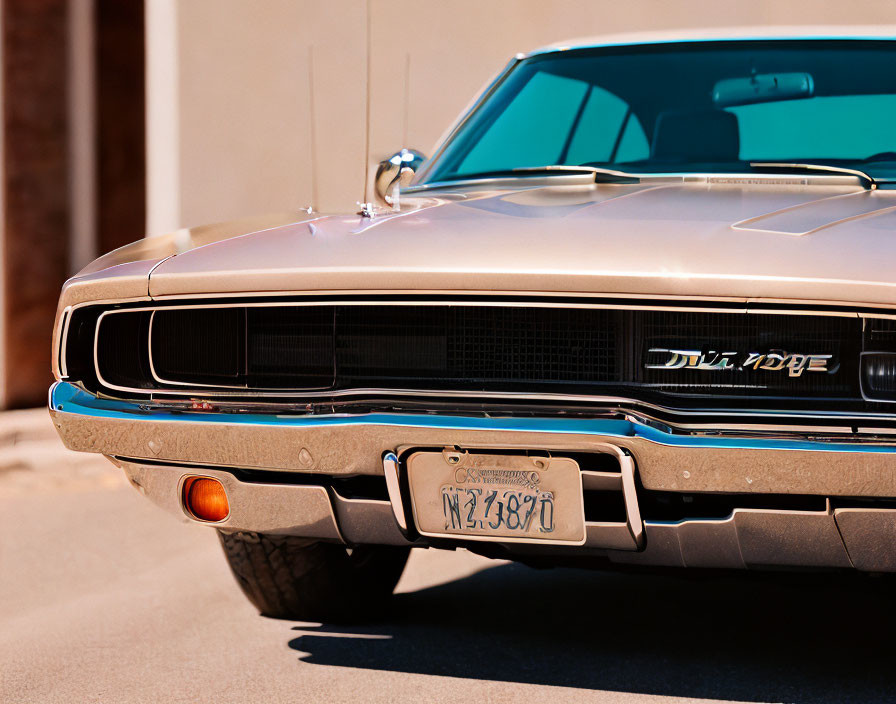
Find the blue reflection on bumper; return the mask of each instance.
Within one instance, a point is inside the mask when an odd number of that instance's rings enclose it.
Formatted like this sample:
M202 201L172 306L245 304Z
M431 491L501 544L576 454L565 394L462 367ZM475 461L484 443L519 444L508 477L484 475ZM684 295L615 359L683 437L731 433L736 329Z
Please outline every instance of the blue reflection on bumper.
M314 415L273 414L257 413L183 412L148 409L134 403L99 398L67 382L57 382L50 389L49 407L54 411L101 419L111 419L224 424L254 425L309 428L344 425L381 425L395 427L423 427L444 429L534 432L599 436L604 439L637 437L664 445L677 447L782 450L797 450L822 452L896 453L896 446L866 443L751 437L696 436L670 433L645 424L623 419L545 418L523 418L513 417L491 418L442 415L389 413Z

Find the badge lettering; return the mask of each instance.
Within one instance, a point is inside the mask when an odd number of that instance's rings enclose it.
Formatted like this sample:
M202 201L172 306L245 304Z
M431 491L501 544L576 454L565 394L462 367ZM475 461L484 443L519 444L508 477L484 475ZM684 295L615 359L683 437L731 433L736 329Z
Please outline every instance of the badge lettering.
M711 371L729 371L758 370L772 372L786 372L791 377L800 377L805 371L833 373L837 370L833 362L833 355L821 354L789 353L783 350L770 350L766 352L750 352L743 355L737 352L725 351L721 352L710 349L705 351L664 348L649 348L649 361L643 366L647 369L671 370L680 369ZM742 357L742 361L739 365L737 360Z

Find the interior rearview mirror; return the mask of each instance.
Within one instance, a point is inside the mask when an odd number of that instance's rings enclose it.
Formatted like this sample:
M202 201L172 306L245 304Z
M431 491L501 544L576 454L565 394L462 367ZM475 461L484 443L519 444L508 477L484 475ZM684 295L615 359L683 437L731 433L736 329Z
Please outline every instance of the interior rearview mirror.
M715 84L712 94L713 103L719 108L741 105L812 97L814 93L814 83L812 75L808 73L777 73L773 74L757 74L747 77L722 79Z

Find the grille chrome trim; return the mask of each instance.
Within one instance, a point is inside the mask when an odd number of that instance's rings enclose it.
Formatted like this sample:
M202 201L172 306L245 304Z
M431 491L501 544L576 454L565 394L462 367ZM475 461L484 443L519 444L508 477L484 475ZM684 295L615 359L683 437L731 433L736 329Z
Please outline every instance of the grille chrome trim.
M68 374L65 350L65 342L68 336L70 322L72 318L72 307L70 306L64 309L61 314L62 319L59 328L58 337L53 354L53 358L57 367L60 379L68 379Z
M368 292L373 298L365 300L343 299L344 292L336 292L335 297L324 300L282 300L229 302L235 297L209 297L208 302L173 304L153 304L145 299L86 302L67 307L69 312L60 335L59 349L62 360L68 340L68 325L75 310L86 306L146 302L151 304L103 311L97 318L96 329L98 334L104 316L121 313L155 312L159 310L192 310L228 308L331 306L447 306L582 309L702 313L758 314L879 319L896 319L896 314L863 311L821 310L809 307L765 308L762 301L707 300L705 306L687 306L671 302L667 304L648 303L640 303L638 297L626 302L601 303L601 296L584 296L582 302L560 302L522 297L518 300L465 300L465 295L481 295L476 292L448 292L458 298L434 299L378 300L374 297L386 292ZM383 388L370 387L336 390L303 390L299 392L302 398L338 398L358 396L421 397L469 397L494 399L552 401L586 403L633 403L675 414L692 415L709 412L730 415L779 415L802 419L825 418L879 418L882 414L855 412L847 414L821 411L812 413L769 409L736 410L699 408L680 410L619 396L586 395L497 391L489 392ZM243 386L229 386L167 381L158 376L152 366L151 344L149 354L152 375L155 380L178 388L149 389L116 385L103 378L99 371L97 333L94 339L93 362L98 382L107 389L144 396L181 396L195 389L203 389L202 396L212 398L240 397L250 399L283 398L284 393L297 393L288 389L259 391ZM328 292L315 292L319 296L332 295ZM509 292L505 295L520 295L519 292ZM682 300L700 302L700 298ZM562 294L573 298L577 294Z
M235 297L210 298L208 303L138 305L131 307L111 310L106 312L132 312L162 310L186 310L210 308L290 307L339 306L446 306L593 309L674 312L755 314L792 315L835 317L896 319L896 313L875 313L807 308L775 308L749 307L763 304L759 302L732 301L735 305L712 305L712 300L701 306L690 306L677 304L638 303L636 298L628 302L600 303L601 297L579 303L550 301L539 298L514 300L466 300L462 298L430 299L396 299L378 300L374 298L362 300L336 297L323 300L275 300L262 301L242 300L235 302L213 302L231 300ZM112 305L133 301L98 301L71 306L71 310L94 305ZM575 298L580 297L574 293L564 296ZM318 295L328 295L324 291Z

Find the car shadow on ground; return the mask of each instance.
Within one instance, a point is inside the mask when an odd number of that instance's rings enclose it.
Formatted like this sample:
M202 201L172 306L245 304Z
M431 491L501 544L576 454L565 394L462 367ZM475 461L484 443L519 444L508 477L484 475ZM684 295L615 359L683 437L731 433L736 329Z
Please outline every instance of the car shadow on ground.
M844 702L892 701L896 693L893 640L896 635L895 582L883 578L819 575L747 575L679 576L610 573L564 569L542 571L504 563L451 583L395 596L393 612L379 621L360 626L297 626L289 644L307 663L646 694L755 701Z

